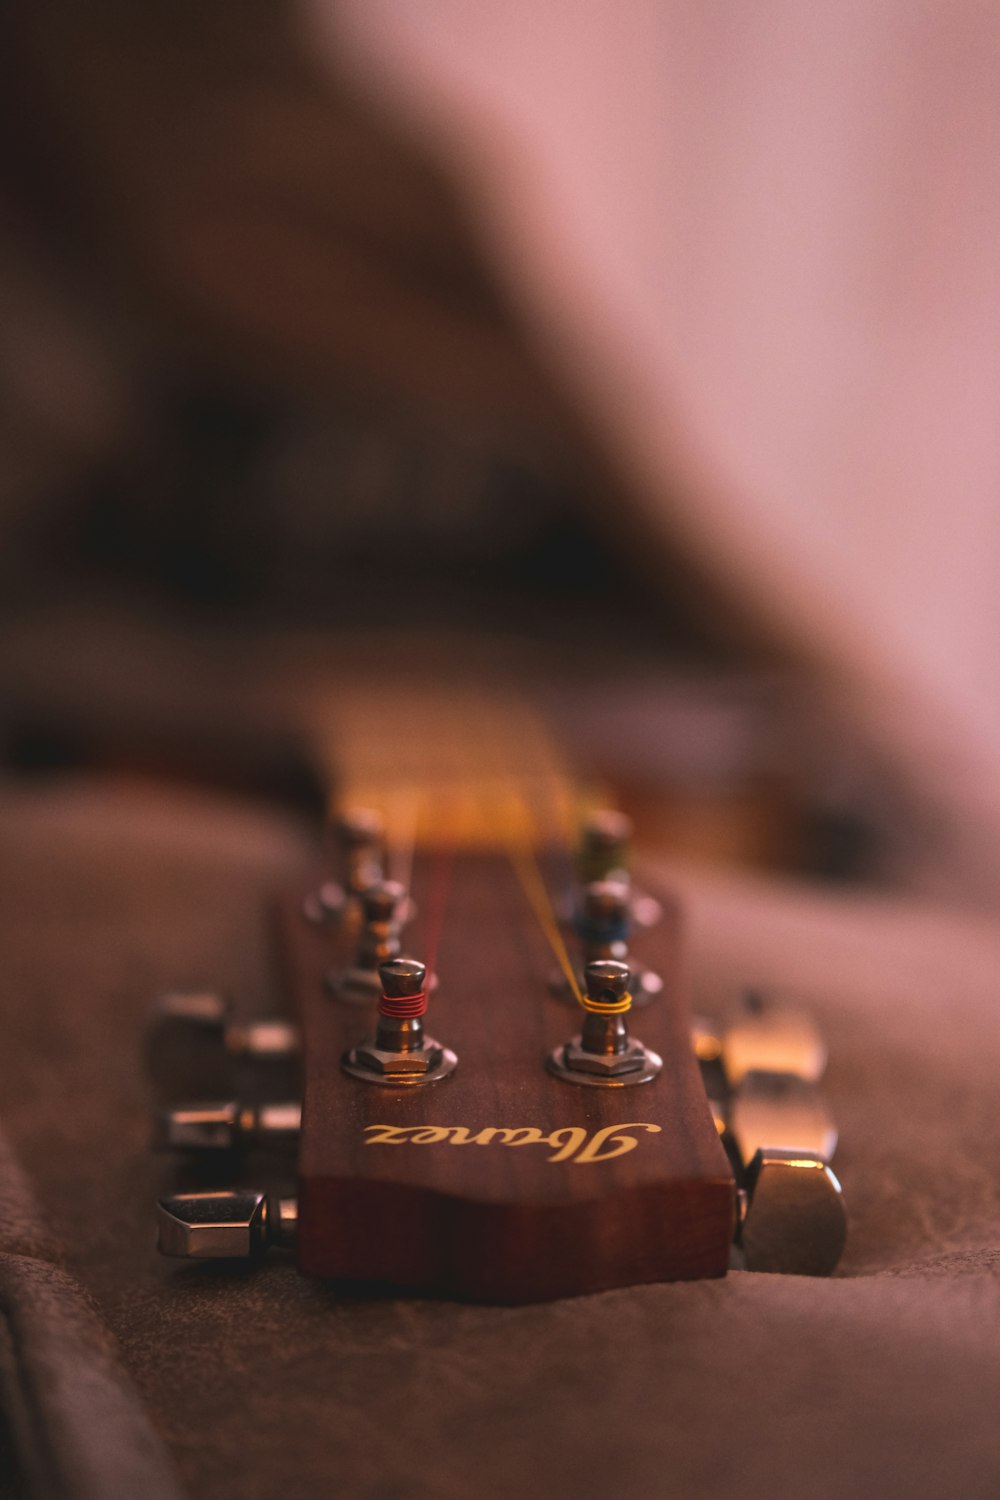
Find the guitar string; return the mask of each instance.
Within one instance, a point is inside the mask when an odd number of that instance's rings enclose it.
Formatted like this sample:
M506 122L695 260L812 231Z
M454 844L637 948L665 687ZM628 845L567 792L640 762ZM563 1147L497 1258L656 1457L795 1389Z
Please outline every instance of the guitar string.
M522 798L516 798L515 815L510 821L509 857L520 884L554 956L578 1004L585 1006L584 998L571 960L560 930L558 920L535 854L531 838L525 828L531 824L531 813ZM523 816L516 815L518 805Z
M396 831L396 836L392 841L389 863L391 874L409 893L411 882L418 822L420 811L420 797L416 787L406 787L398 795L392 805L389 827Z
M437 970L437 961L450 889L453 864L453 849L445 846L434 853L429 883L425 924L425 952L426 974L425 988L429 991Z
M453 849L443 846L432 855L428 880L424 927L424 960L426 967L426 987L428 991L435 974L449 892ZM410 896L418 826L425 802L416 786L402 787L393 803L390 826L399 833L392 843L389 863L393 876Z
M587 1006L560 930L558 919L534 851L538 842L537 823L526 798L510 777L502 778L507 784L508 817L504 819L509 833L509 856L516 876L572 994L581 1006ZM424 931L428 984L435 973L450 885L453 849L445 846L436 852L430 875ZM404 787L394 810L393 826L402 833L394 842L392 862L396 876L409 890L421 800L415 786ZM469 772L470 748L480 736L489 745L478 716L473 716L471 733L467 723L464 736L455 736L450 743L458 748L462 771ZM497 739L507 739L491 725L494 757ZM475 784L467 774L463 783ZM502 763L511 764L509 757L501 757ZM555 808L554 823L561 821ZM470 757L477 767L479 757Z

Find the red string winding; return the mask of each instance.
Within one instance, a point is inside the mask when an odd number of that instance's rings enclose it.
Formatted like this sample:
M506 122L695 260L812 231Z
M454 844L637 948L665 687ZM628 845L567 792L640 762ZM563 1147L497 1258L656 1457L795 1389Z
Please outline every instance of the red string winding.
M427 995L425 990L412 995L394 997L382 994L378 1006L378 1014L391 1019L409 1020L421 1017L425 1014L427 1007Z

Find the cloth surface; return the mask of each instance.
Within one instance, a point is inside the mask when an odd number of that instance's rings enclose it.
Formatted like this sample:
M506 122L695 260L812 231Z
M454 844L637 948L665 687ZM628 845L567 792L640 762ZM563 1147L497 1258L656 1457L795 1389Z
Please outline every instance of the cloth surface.
M152 1430L132 1384L122 1370L115 1343L79 1283L62 1268L59 1248L42 1222L30 1188L6 1142L0 1136L0 1387L3 1393L3 1440L0 1446L0 1482L5 1496L38 1495L50 1500L98 1500L141 1495L147 1500L180 1500L181 1490L162 1442Z
M164 1264L154 1252L152 1203L165 1175L148 1151L148 1100L138 1059L149 995L180 982L213 982L234 990L249 1013L275 1003L262 908L269 891L297 871L308 841L291 822L218 798L85 781L0 794L0 828L8 856L0 872L6 1031L0 1066L5 1122L69 1260L119 1341L135 1383L195 1498L269 1500L290 1494L365 1497L648 1496L843 1497L869 1493L993 1497L999 1488L1000 1146L993 1063L1000 1041L994 995L1000 940L985 922L883 898L827 897L798 888L651 865L646 875L680 889L689 911L699 1002L707 1011L741 979L787 986L812 1006L831 1044L827 1091L842 1131L837 1165L849 1200L850 1237L841 1271L829 1282L734 1273L722 1282L646 1287L516 1310L423 1301L343 1299L278 1260L247 1272Z

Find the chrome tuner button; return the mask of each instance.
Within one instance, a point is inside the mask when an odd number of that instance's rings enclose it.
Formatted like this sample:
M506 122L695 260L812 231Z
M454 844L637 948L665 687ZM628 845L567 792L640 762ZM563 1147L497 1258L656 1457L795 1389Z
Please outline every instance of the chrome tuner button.
M249 1259L261 1254L270 1246L292 1246L298 1222L295 1199L277 1197L253 1190L226 1190L212 1192L184 1193L161 1198L158 1203L158 1248L164 1256L189 1259Z
M831 1112L817 1086L826 1065L826 1047L812 1019L795 1008L775 1004L757 991L746 992L735 1020L720 1029L703 1020L694 1024L692 1040L716 1126L731 1158L739 1185L740 1220L736 1237L736 1252L746 1269L809 1275L829 1275L838 1262L846 1240L846 1216L840 1183L829 1165L837 1145L837 1132Z
M162 995L155 1003L145 1042L146 1071L162 1095L223 1096L235 1088L272 1093L294 1088L301 1038L298 1026L279 1018L235 1021L230 998L216 991L177 991Z
M169 991L157 997L153 1005L145 1037L144 1053L145 1071L154 1084L165 1094L185 1090L207 1095L231 1087L224 1037L232 1014L232 1002L228 996L213 990Z
M740 1008L721 1034L720 1059L729 1087L739 1088L747 1074L764 1072L787 1074L809 1083L819 1083L826 1068L827 1050L824 1041L811 1017L801 1009L775 1002L756 989L749 989L741 998Z
M772 1148L815 1156L829 1163L836 1150L838 1135L831 1112L823 1096L815 1085L789 1074L753 1071L745 1076L740 1087L731 1094L728 1112L728 1130L741 1162L749 1165L759 1150Z
M829 1165L821 1157L802 1151L783 1151L769 1148L757 1151L747 1171L745 1185L747 1204L737 1240L747 1270L777 1273L822 1276L833 1273L846 1244L847 1224L841 1185Z
M584 1016L580 1034L550 1053L546 1061L547 1069L561 1080L586 1086L623 1087L651 1082L661 1071L662 1059L629 1033L627 1019L632 1003L627 965L616 960L594 960L586 968L586 991L582 998Z
M296 1061L301 1049L301 1033L297 1024L278 1018L268 1018L230 1024L225 1030L225 1048L233 1060L259 1067Z
M168 1151L195 1152L230 1151L249 1148L274 1149L294 1148L298 1143L301 1127L301 1106L295 1102L253 1105L224 1101L179 1104L165 1108L157 1114L153 1145L158 1149Z

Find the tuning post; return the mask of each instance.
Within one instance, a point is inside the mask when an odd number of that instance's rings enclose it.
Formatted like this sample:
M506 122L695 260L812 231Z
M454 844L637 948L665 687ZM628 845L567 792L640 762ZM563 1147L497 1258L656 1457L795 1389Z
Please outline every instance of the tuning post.
M325 881L305 898L302 914L314 925L324 926L336 924L357 911L363 891L383 878L383 826L381 816L374 810L356 808L345 813L334 823L333 832L342 879Z
M456 1054L425 1034L423 1019L427 1005L426 965L414 959L396 957L380 965L379 974L381 989L376 1030L373 1038L350 1050L342 1060L343 1071L366 1082L395 1087L431 1084L449 1076L457 1065Z
M291 1248L295 1242L297 1227L297 1201L293 1197L277 1197L257 1190L231 1190L177 1194L161 1198L158 1203L158 1248L164 1256L188 1259L248 1259L256 1257L272 1246Z
M607 879L590 882L584 889L582 905L573 925L582 944L584 968L588 963L611 960L627 964L631 973L632 1004L637 1007L646 1005L659 996L663 988L662 977L647 967L630 959L628 947L632 917L629 888L623 879ZM575 1000L574 993L562 974L555 974L551 984L552 992L563 999Z
M189 1152L223 1152L244 1149L293 1149L297 1146L301 1127L301 1107L296 1101L252 1105L231 1101L178 1104L162 1109L155 1118L154 1145L159 1150Z
M615 960L599 960L588 963L585 974L586 991L582 999L584 1014L580 1034L553 1051L547 1059L547 1069L561 1079L578 1084L619 1087L651 1082L661 1071L663 1061L657 1054L629 1034L627 1016L632 1004L628 966Z
M376 998L381 990L379 966L397 957L401 949L401 934L406 898L405 890L399 882L384 880L369 886L361 895L361 929L354 963L345 969L331 972L327 977L327 986L336 998L353 1004L365 1004Z
M610 880L625 884L629 892L629 905L632 919L638 927L648 928L656 925L662 918L662 905L655 898L632 887L630 870L633 823L627 815L612 809L600 809L590 814L583 824L576 862L578 878L585 885L598 881Z

